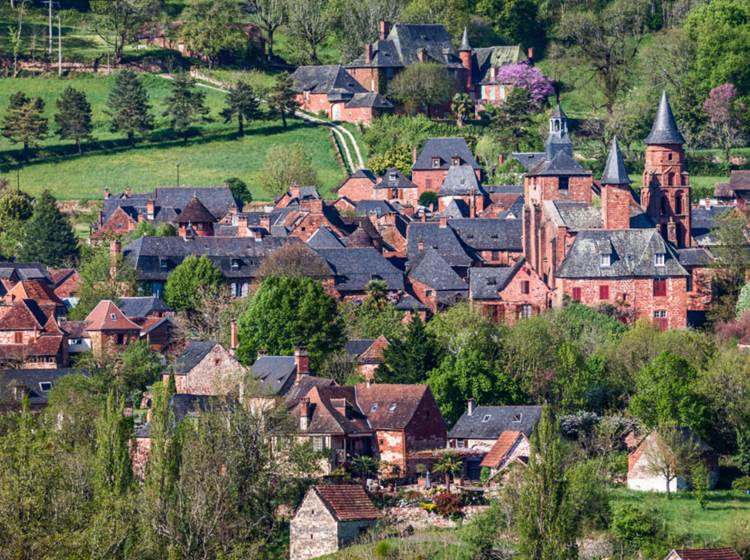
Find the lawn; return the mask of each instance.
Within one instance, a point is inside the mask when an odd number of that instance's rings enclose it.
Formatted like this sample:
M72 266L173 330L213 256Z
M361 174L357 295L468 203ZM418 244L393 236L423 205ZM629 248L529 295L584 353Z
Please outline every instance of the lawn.
M418 531L412 537L390 539L348 547L334 554L320 557L327 560L376 560L380 558L409 558L439 560L470 560L474 557L471 548L459 540L459 532L455 530L442 530L438 531Z
M130 148L121 136L110 131L105 106L114 78L89 76L66 79L46 78L0 79L0 114L4 113L10 95L19 89L30 96L40 96L44 101L52 132L56 98L68 85L85 91L92 106L96 141L87 147L83 156L78 156L71 141L62 141L52 134L42 142L37 157L25 164L19 146L13 146L4 138L0 139L0 175L14 182L19 168L21 186L34 195L48 188L60 199L99 199L105 187L115 191L129 187L136 191L151 190L155 185L175 185L178 165L181 185L216 185L231 177L238 177L248 182L256 199L268 199L269 195L262 190L258 178L267 150L274 144L302 143L314 162L318 173L320 190L326 194L344 178L344 171L338 164L329 131L323 127L314 127L292 118L287 129L282 128L280 120L264 120L253 123L244 138L236 139L234 123L225 124L218 114L224 104L224 93L204 88L213 121L201 127L201 135L193 138L186 144L171 135L162 114L165 100L171 89L169 81L154 75L144 75L156 121L156 128L147 141Z

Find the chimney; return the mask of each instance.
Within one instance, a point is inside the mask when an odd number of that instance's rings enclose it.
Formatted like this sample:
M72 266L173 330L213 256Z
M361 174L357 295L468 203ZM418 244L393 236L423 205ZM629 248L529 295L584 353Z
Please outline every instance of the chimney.
M380 20L379 25L379 40L385 40L390 32L391 26L390 22L384 20Z
M370 64L372 61L372 57L373 53L372 44L368 42L365 46L365 52L364 56L366 64Z
M531 62L532 62L534 58L534 51L533 47L529 47L527 50L527 57L530 63Z
M427 211L425 210L423 210L421 216L421 221L422 223L426 223L426 217Z
M471 196L469 207L470 213L470 218L473 219L476 217L476 200L477 196L475 192Z
M146 210L147 218L150 222L154 220L155 212L155 202L152 198L147 200Z
M301 193L299 185L295 183L294 183L290 186L289 191L290 195L294 198L299 198Z
M443 215L441 215L439 219L439 227L442 228L447 228L447 216Z
M490 69L490 80L493 81L495 80L496 76L496 68L493 66L491 66Z
M110 199L111 195L111 194L108 188L105 188L104 191L104 199Z
M294 354L295 365L296 371L296 379L295 383L299 383L302 375L309 374L309 357L307 351L303 348L296 348Z
M248 223L248 219L246 215L239 215L237 219L237 237L248 237L249 235Z
M417 157L417 148L415 145L412 149L412 164L416 163Z
M467 414L468 416L472 416L474 412L475 408L475 401L473 398L469 398L467 402Z
M121 250L121 242L117 239L113 239L110 243L110 276L113 280L117 275L117 271L118 261L120 256Z
M417 58L420 63L425 62L426 58L426 52L424 48L418 48L417 51Z
M336 411L343 416L346 417L346 398L333 398L329 400L331 404Z
M305 397L300 400L299 417L299 430L303 432L307 431L309 424L311 412L310 399L307 397Z
M233 354L237 350L238 346L238 336L237 321L233 319L230 324L230 348Z

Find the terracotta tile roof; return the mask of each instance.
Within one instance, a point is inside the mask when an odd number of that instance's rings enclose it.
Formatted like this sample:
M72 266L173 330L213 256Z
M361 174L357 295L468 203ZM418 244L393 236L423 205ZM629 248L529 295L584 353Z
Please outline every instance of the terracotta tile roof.
M741 560L741 557L733 548L727 547L725 548L701 549L691 549L673 550L682 560Z
M0 360L6 361L9 360L24 360L29 357L43 357L41 356L53 357L57 356L60 351L64 336L60 335L53 335L49 336L41 336L35 341L29 344L12 344L0 345Z
M87 330L92 331L115 330L133 330L140 331L140 327L125 316L123 312L110 300L102 300L97 305L89 314L85 320L87 324Z
M47 303L58 305L63 305L63 303L55 294L50 286L45 282L38 280L22 280L15 284L9 291L5 298L30 299L35 301L40 305Z
M405 429L413 417L418 407L429 391L426 385L379 384L375 383L369 385L360 383L356 387L356 398L358 403L373 429L380 430L397 429Z
M314 490L338 521L375 520L382 516L360 485L343 484L341 485L315 485Z
M47 317L37 304L32 300L22 299L24 300L17 300L10 305L4 306L0 306L0 330L31 330L35 329L42 330L47 321Z
M57 296L61 298L68 298L73 296L78 293L80 280L79 273L74 269L50 269L49 271L52 277L54 285L54 291Z
M522 436L521 432L515 431L506 431L501 433L496 441L481 463L481 467L496 468L503 462L518 440Z

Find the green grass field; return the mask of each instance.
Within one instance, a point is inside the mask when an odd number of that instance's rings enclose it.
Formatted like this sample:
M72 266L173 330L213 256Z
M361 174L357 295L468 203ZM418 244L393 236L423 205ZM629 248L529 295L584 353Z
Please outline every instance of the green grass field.
M344 178L344 170L339 166L327 128L307 125L296 119L289 120L289 127L285 130L278 120L264 120L253 123L243 138L236 139L234 123L225 124L218 114L224 103L224 93L204 88L213 121L201 127L201 135L189 140L187 144L171 135L162 116L164 101L170 90L170 82L157 76L144 75L157 125L147 142L139 143L135 149L129 147L120 135L112 133L104 109L114 78L89 76L68 79L42 78L0 79L0 114L4 113L10 95L19 89L30 96L40 96L45 102L47 115L50 119L50 136L42 142L37 157L25 163L19 146L10 144L6 138L0 139L0 176L15 183L16 171L20 170L21 187L34 195L48 188L60 199L99 199L105 187L115 191L129 187L136 191L150 190L157 185L172 185L176 183L177 167L179 163L181 185L206 185L219 184L229 177L238 177L246 181L257 199L268 199L269 195L262 190L258 178L267 150L276 143L302 143L316 166L321 191L326 194ZM78 156L71 141L62 141L52 134L56 99L68 85L85 91L92 106L96 141L86 147L83 156Z

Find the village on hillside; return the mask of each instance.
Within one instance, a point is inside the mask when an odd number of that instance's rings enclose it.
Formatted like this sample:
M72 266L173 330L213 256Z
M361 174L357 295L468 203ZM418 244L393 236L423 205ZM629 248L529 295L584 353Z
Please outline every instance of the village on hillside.
M234 560L246 559L413 560L750 560L750 78L749 0L553 5L532 0L14 0L0 2L0 144L0 560L60 558Z

